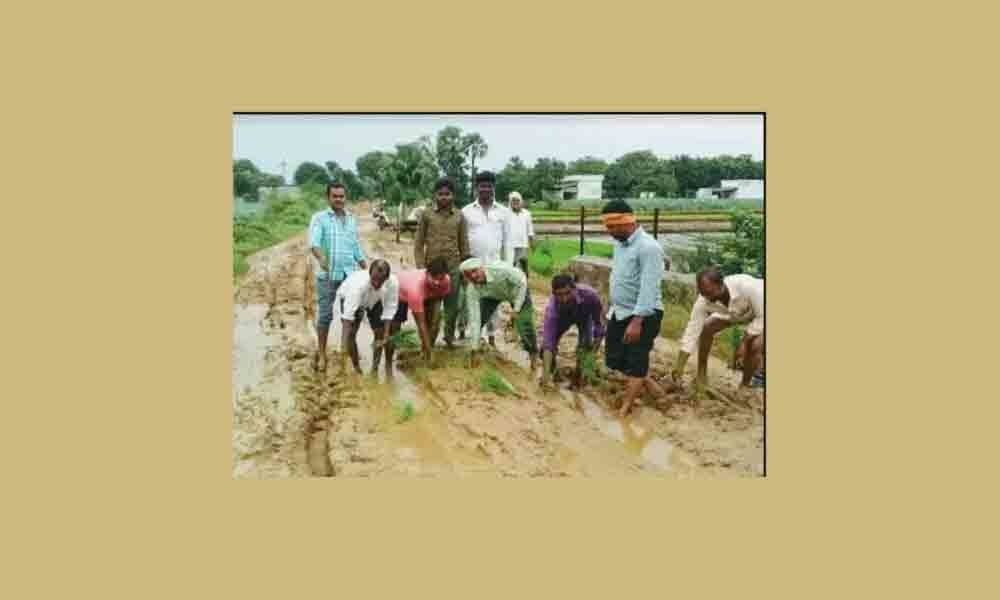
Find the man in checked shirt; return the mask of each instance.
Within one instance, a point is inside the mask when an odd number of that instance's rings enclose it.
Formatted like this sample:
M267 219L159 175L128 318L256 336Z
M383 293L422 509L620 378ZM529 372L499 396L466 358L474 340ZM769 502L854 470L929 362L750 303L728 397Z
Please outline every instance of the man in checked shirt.
M367 269L366 256L361 246L355 217L345 209L346 189L342 183L334 182L327 185L328 209L313 214L309 228L309 241L316 274L318 350L313 361L314 369L325 371L327 364L326 345L333 314L333 302L339 288L350 273L357 268Z

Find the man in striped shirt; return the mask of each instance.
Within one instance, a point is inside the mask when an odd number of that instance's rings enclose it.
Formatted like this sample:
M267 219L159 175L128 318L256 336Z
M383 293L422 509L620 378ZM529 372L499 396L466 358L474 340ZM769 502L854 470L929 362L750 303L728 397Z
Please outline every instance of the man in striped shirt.
M366 256L361 246L355 217L345 209L346 189L343 184L334 182L327 185L328 209L313 214L309 228L309 241L316 277L318 350L313 362L314 369L325 371L327 363L326 345L333 314L333 302L339 288L350 273L357 268L367 269Z

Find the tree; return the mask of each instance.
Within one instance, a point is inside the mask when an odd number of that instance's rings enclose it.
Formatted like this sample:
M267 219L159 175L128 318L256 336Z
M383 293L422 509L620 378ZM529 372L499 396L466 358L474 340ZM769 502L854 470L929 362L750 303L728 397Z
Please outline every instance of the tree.
M568 175L580 174L581 175L602 175L607 172L609 165L605 160L591 156L585 156L583 158L570 162L567 171Z
M394 188L390 196L390 204L394 204L400 201L410 203L430 195L432 185L439 173L437 165L431 152L425 145L415 141L415 143L397 145L395 155L389 167L390 180Z
M314 183L325 185L330 182L330 177L326 169L321 165L307 161L300 164L295 171L293 179L296 185L304 185Z
M677 180L680 191L686 196L694 196L698 188L718 186L722 180L737 179L763 179L764 171L763 161L754 161L751 155L746 154L737 156L725 155L706 158L695 158L685 155L680 155L669 161Z
M678 184L673 172L672 164L668 161L659 159L652 151L643 150L627 153L610 165L605 175L604 188L609 198L626 198L635 197L642 192L651 192L660 197L671 197L677 194Z
M240 159L233 162L233 190L235 195L255 200L259 199L259 188L263 186L267 188L286 184L282 176L265 173L261 171L249 159Z
M358 200L369 195L367 190L358 176L351 170L341 168L337 162L333 161L326 161L325 164L326 169L332 182L338 182L344 185L347 191L349 199Z
M444 174L455 182L457 196L456 201L460 204L469 197L468 190L469 177L465 171L465 164L468 153L467 140L462 134L462 130L455 126L447 126L437 133L434 150L437 166Z
M532 197L538 199L542 199L544 190L549 190L558 186L566 174L566 164L554 158L541 158L536 161L529 178L529 190Z
M485 157L488 151L488 145L479 133L472 133L462 137L462 143L466 153L469 157L470 171L470 180L474 181L476 173L475 165L477 160Z
M233 191L236 196L256 199L258 186L257 179L260 172L257 168L250 160L245 159L241 159L233 162Z
M506 199L510 192L517 191L521 193L525 200L531 199L540 200L530 192L531 186L532 169L528 168L518 156L514 156L509 161L507 165L497 174L496 185L496 196L502 200Z
M378 151L373 151L365 154L358 158L356 162L357 172L362 179L366 179L374 185L372 192L384 200L387 194L390 174L390 168L394 159L393 153Z

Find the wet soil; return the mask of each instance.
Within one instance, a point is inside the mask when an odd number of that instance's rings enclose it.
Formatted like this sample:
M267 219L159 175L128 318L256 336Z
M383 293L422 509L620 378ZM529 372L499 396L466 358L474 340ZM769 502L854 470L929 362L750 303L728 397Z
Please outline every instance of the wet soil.
M621 420L607 403L621 390L617 377L576 392L564 384L556 391L542 392L517 342L498 331L497 348L478 369L469 369L463 348L450 351L436 346L430 366L405 352L393 380L370 376L372 334L366 322L357 337L364 376L343 368L339 351L340 328L336 320L328 338L330 363L324 374L312 369L315 349L315 293L311 263L304 234L251 256L249 270L234 291L232 476L239 478L282 478L342 476L387 477L481 477L642 476L684 478L760 476L763 471L763 418L759 410L708 398L697 410L679 400L667 408L648 401ZM406 234L398 245L392 232L378 232L363 206L356 209L367 254L388 259L394 269L413 268L411 240ZM677 350L675 343L660 337L652 358L654 376L665 376ZM480 380L486 369L494 369L515 387L516 395L480 391ZM713 358L709 367L713 385L726 393L736 386L737 375ZM576 331L570 331L561 342L560 365L565 372L572 365ZM547 299L543 278L531 277L538 324ZM502 323L509 321L509 307L502 311Z

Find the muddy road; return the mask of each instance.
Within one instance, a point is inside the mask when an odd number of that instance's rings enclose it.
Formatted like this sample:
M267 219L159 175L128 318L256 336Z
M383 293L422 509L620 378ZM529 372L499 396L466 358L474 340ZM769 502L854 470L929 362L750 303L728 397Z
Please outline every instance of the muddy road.
M577 393L565 388L542 394L528 372L525 354L498 331L499 350L486 362L516 387L517 395L501 396L480 391L481 370L465 369L463 351L435 348L432 369L412 357L401 356L402 367L391 382L369 376L371 361L371 331L365 323L358 338L364 377L340 369L338 323L330 332L330 365L325 374L313 372L311 358L315 348L315 292L305 233L250 257L250 269L234 291L232 465L235 478L276 478L342 476L409 477L641 476L683 478L760 476L763 472L763 418L759 411L710 398L697 410L678 402L665 410L649 404L639 407L626 419L619 419L602 404L617 390L615 380ZM393 232L378 232L363 205L355 208L368 257L386 257L395 269L413 267L410 237L396 245ZM669 370L677 345L660 337L653 355L653 372L661 376ZM710 367L712 380L719 388L735 387L738 377L713 357ZM531 283L539 325L547 298L544 278L533 274ZM560 366L572 366L575 330L562 339Z

